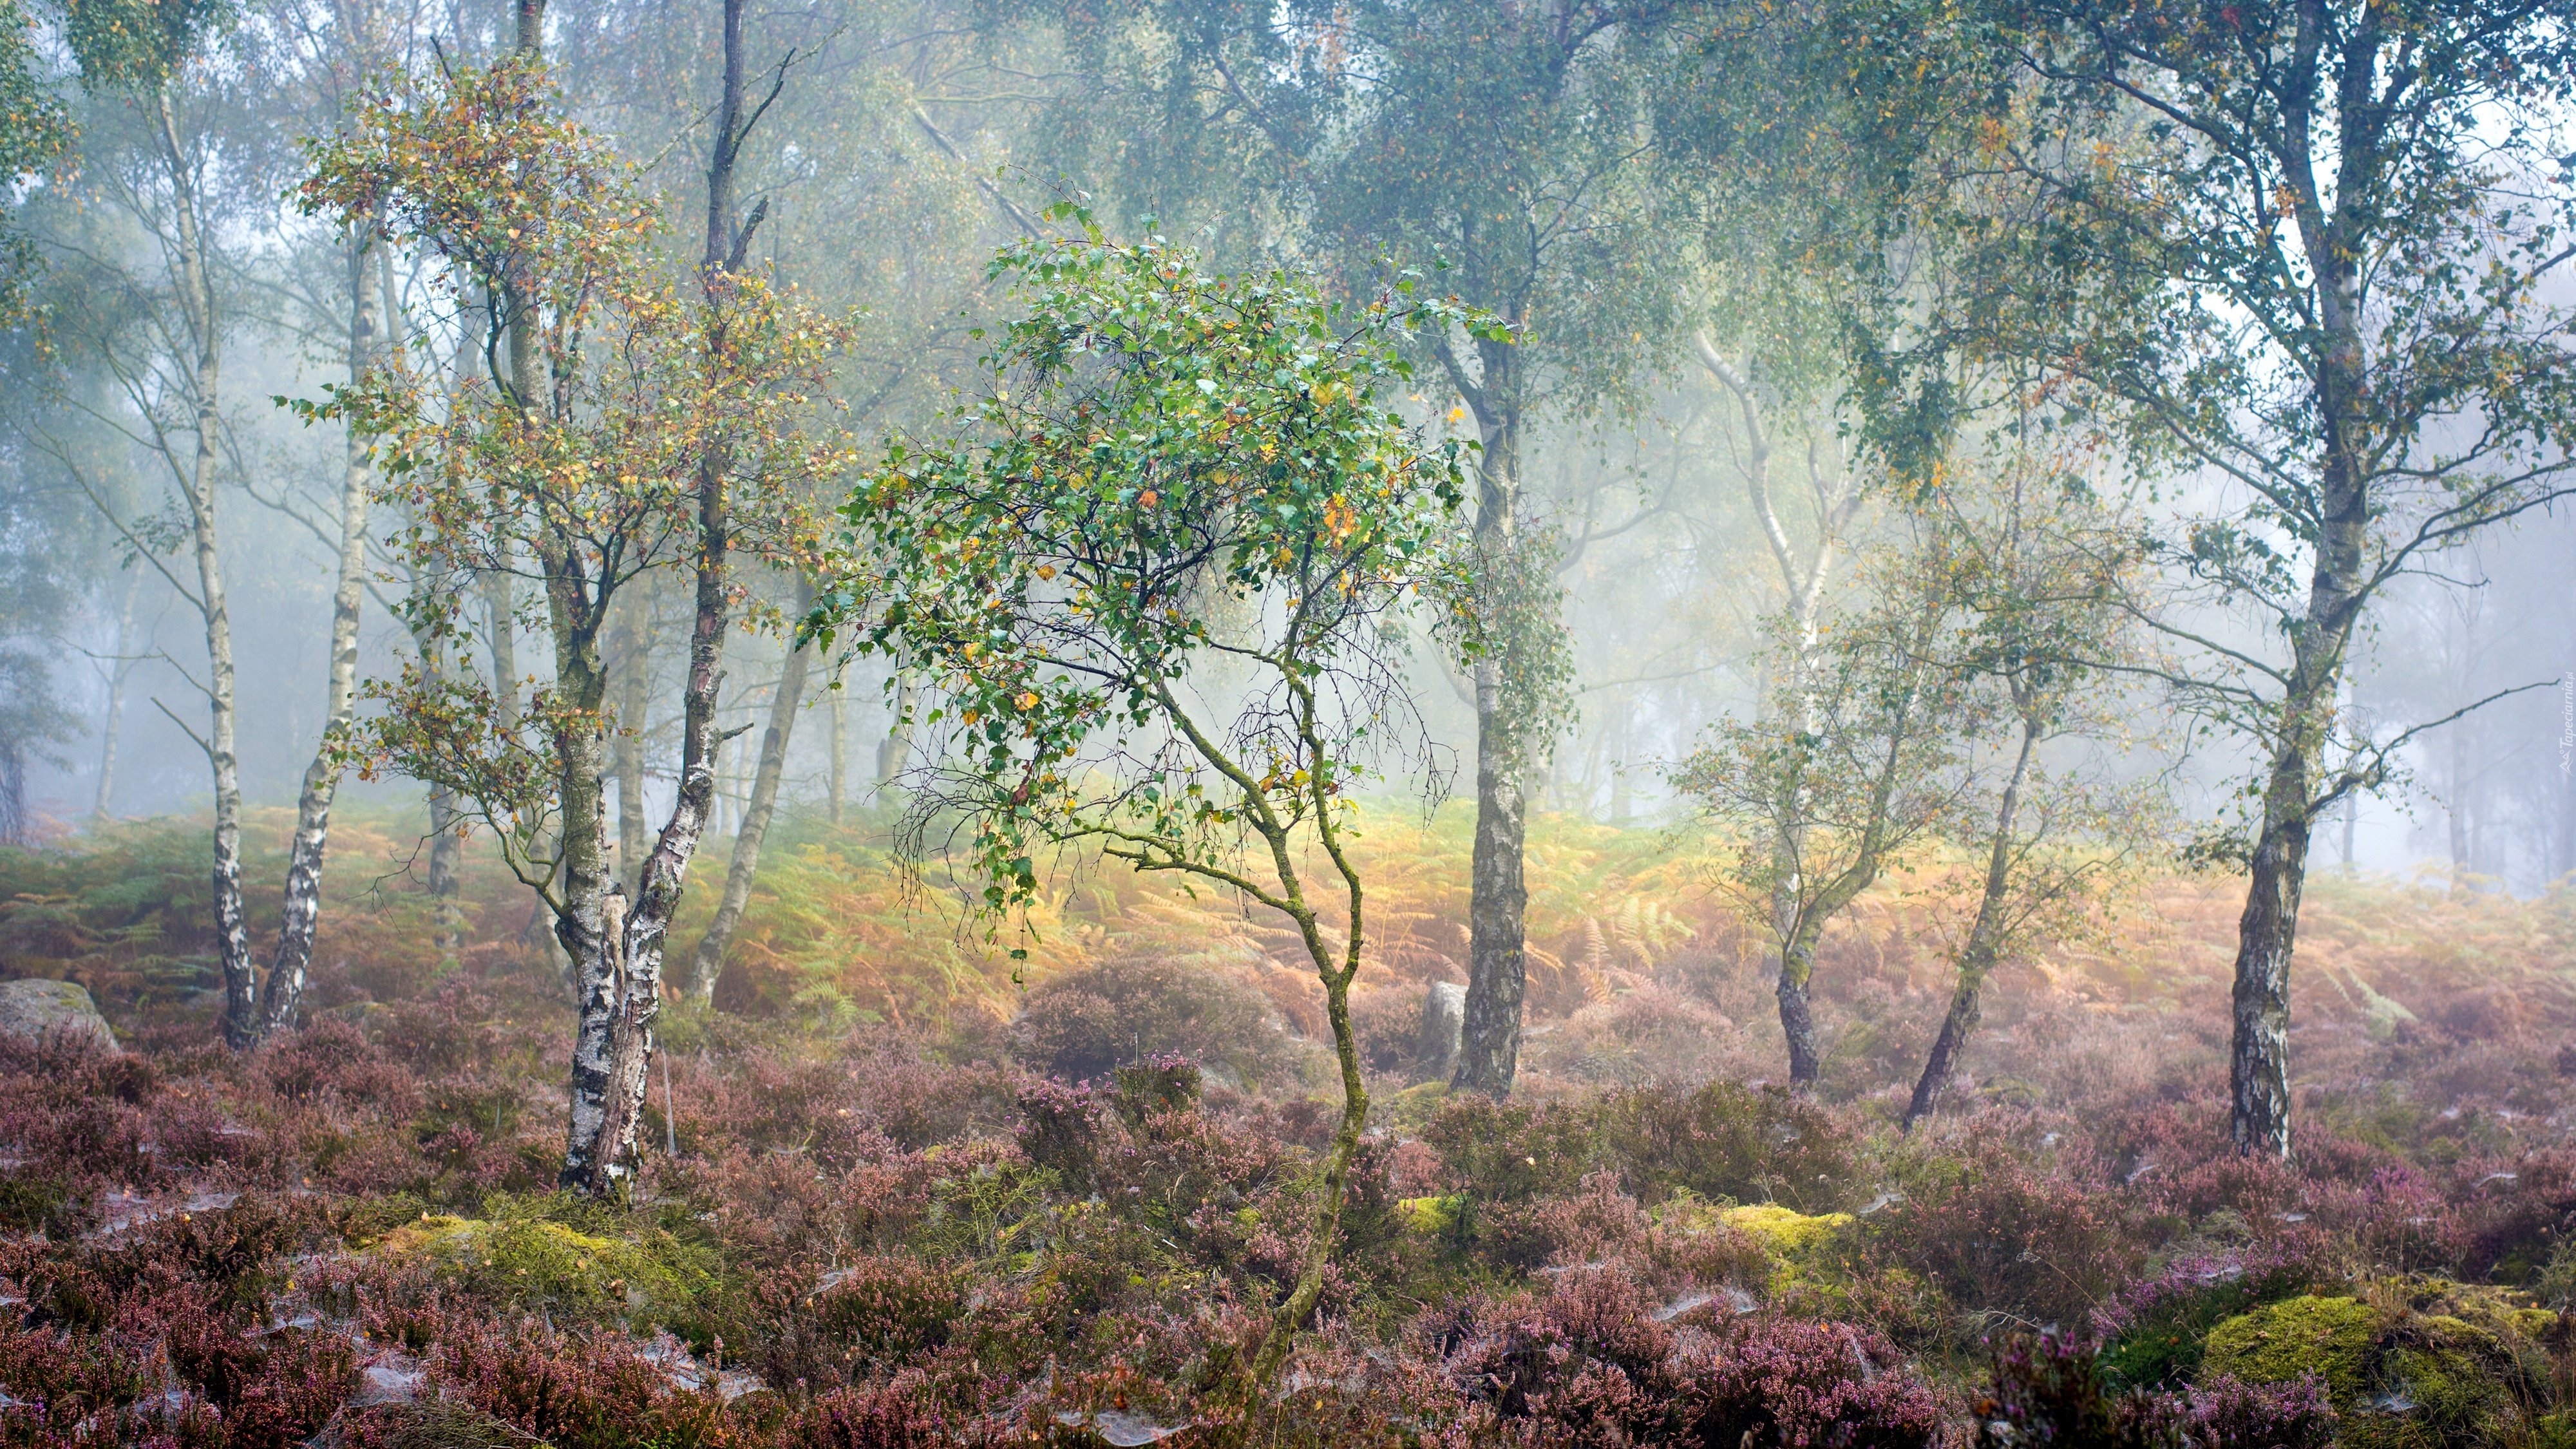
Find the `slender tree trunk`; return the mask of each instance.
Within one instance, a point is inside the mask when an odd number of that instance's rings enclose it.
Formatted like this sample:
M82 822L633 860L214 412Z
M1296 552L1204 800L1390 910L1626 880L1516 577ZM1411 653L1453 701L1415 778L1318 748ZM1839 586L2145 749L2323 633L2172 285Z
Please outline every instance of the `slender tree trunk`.
M265 985L264 1030L293 1027L309 968L318 921L320 880L327 846L330 813L341 771L332 754L353 714L361 606L365 581L370 446L352 425L345 441L340 543L330 636L323 738L303 777L275 956ZM353 387L372 365L375 342L375 273L369 247L361 240L351 256L352 304L347 362Z
M222 1035L228 1045L243 1050L256 1042L259 1032L256 972L248 939L241 884L241 804L236 743L235 673L227 600L218 540L215 490L220 367L214 300L202 232L167 87L156 94L157 116L173 187L181 304L196 350L191 373L195 410L195 443L185 489L209 658L210 732L202 742L211 765L214 793L212 892L224 996Z
M2290 1015L2290 974L2315 809L2316 769L2331 728L2344 656L2363 599L2352 583L2359 578L2365 522L2362 493L2330 453L2326 493L2330 503L2307 612L2308 628L2295 638L2293 665L2282 697L2265 791L2261 832L2254 845L2232 992L2234 1026L2231 1053L2231 1134L2239 1153L2287 1158L2291 1150L2291 1106L2286 1041Z
M1815 937L1821 928L1801 932L1783 953L1783 966L1774 991L1790 1061L1790 1079L1793 1090L1811 1090L1820 1076L1821 1058L1810 998Z
M603 1196L612 1193L622 1168L616 1155L597 1150L609 1112L614 1023L624 1007L629 973L621 968L620 941L607 931L609 884L605 790L609 752L599 730L574 721L557 730L554 743L560 765L561 837L558 844L560 905L555 914L555 936L577 971L577 1027L569 1090L570 1125L561 1185ZM605 701L608 682L595 644L569 629L558 631L557 688L579 719L594 718Z
M1264 811L1255 823L1268 846L1281 895L1323 986L1344 1099L1342 1115L1322 1165L1318 1201L1299 1276L1254 1355L1249 1384L1256 1392L1274 1379L1293 1347L1295 1335L1314 1310L1338 1239L1338 1224L1369 1106L1347 995L1363 955L1366 923L1365 894L1319 792L1314 800L1318 835L1346 893L1348 934L1337 959L1322 933L1293 863L1286 830ZM1300 724L1308 759L1320 758L1312 696L1306 695Z
M1510 716L1501 662L1489 656L1476 662L1474 677L1477 724L1476 821L1471 855L1469 976L1453 1089L1507 1097L1516 1077L1526 986L1525 919L1527 895L1524 874L1527 768L1533 722ZM1479 556L1489 561L1505 560L1517 546L1518 416L1511 358L1502 346L1482 343L1484 368L1481 396L1474 396L1484 446L1474 541ZM1506 637L1503 648L1515 648L1520 641Z
M2289 977L2309 839L2307 818L2308 762L2301 750L2286 748L2277 753L2269 780L2263 833L2252 856L2248 898L2240 919L2240 946L2232 995L2231 1130L2239 1153L2287 1158L2290 1151L2291 1111L2286 1042L2289 1019Z
M683 749L677 802L645 865L639 897L623 919L621 943L613 951L575 956L585 967L583 1002L573 1070L573 1114L561 1184L597 1197L611 1196L633 1156L648 1087L668 930L712 802L722 653L730 621L728 574L730 450L721 433L709 445L700 466L693 625L683 707ZM724 87L708 174L707 250L699 276L713 308L735 254L748 242L750 227L732 236L732 177L745 129L742 101L741 0L723 0ZM711 342L720 352L725 343L719 327Z
M910 673L898 673L895 683L894 718L887 734L877 745L876 783L881 791L893 784L905 767L911 747L917 698L917 687Z
M2004 934L2018 806L2037 741L2037 728L2025 718L2021 744L2014 767L1999 798L1986 875L1979 910L1960 955L1954 994L1900 1127L1907 1133L1934 1110L1939 1098L1956 1075L1958 1061L1981 1018L1980 992L1999 955Z
M1615 753L1609 762L1610 774L1609 816L1613 825L1624 829L1630 824L1632 816L1631 784L1627 767L1633 736L1633 723L1638 707L1637 700L1623 692L1615 718L1616 734Z
M1750 380L1727 363L1704 331L1693 335L1694 350L1703 366L1737 402L1746 450L1741 465L1754 513L1781 577L1795 641L1786 704L1811 735L1821 727L1812 681L1821 637L1821 605L1836 553L1840 529L1848 520L1855 501L1847 490L1826 488L1812 447L1807 460L1817 499L1817 542L1811 558L1802 560L1775 506L1768 469L1774 450L1761 399ZM1821 1062L1811 1004L1812 957L1824 921L1800 922L1794 882L1805 847L1798 824L1806 812L1794 802L1782 814L1773 845L1778 886L1772 901L1772 929L1782 945L1775 995L1790 1058L1792 1087L1809 1089L1817 1079ZM1766 694L1763 709L1781 709L1781 701Z
M649 714L649 658L639 614L644 600L630 595L620 610L616 661L620 698L615 753L618 787L618 876L633 882L632 889L640 895L642 863L647 850L643 734Z
M462 817L452 791L433 785L428 795L430 831L426 882L432 905L432 943L444 967L454 965L463 942L463 914L458 905ZM411 585L416 605L410 632L422 672L434 691L448 676L447 639L434 620L443 614L432 594L444 587L441 576L422 573L415 564ZM380 296L386 320L387 355L394 368L404 367L410 341L393 267L393 248L379 246ZM453 375L461 383L478 352L479 323L474 320L489 301L469 302L465 319L460 321Z
M515 583L507 571L497 569L484 573L479 580L495 700L503 728L514 728L518 722L519 670L515 650Z
M841 823L847 783L846 691L837 687L830 689L828 700L828 818L835 827Z
M2293 1148L2286 1038L2290 1020L2290 974L2315 807L2316 775L2335 720L2347 650L2368 590L2363 561L2373 502L2363 460L2353 453L2346 418L2363 397L2362 284L2355 251L2344 239L2345 214L2328 215L2313 177L2305 112L2289 119L2298 152L2292 170L2303 186L2295 212L2301 245L2313 277L2321 348L2313 397L2321 438L2318 529L2309 598L2298 627L2290 631L2292 659L2272 737L2260 835L2254 843L2232 992L2231 1135L2238 1153L2288 1159ZM2336 205L2359 207L2359 183L2377 158L2349 149L2339 159L2348 184Z
M433 785L428 794L429 825L427 887L432 906L432 944L444 962L452 963L462 944L463 918L456 901L459 890L460 814L452 791ZM410 632L423 677L434 692L447 678L446 640L434 620L438 612L431 594L439 586L435 578L415 568L411 582L412 601Z
M108 695L101 732L102 742L93 821L102 825L113 819L113 801L122 725L132 667L133 618L141 580L140 566L124 570L125 577L119 590L115 652L108 678Z
M785 660L761 744L756 772L737 834L716 916L696 948L686 992L702 1001L711 1001L723 967L725 951L746 907L765 836L773 814L791 734L801 703L811 657L810 649L792 649ZM800 581L798 616L812 608L813 592L810 582Z

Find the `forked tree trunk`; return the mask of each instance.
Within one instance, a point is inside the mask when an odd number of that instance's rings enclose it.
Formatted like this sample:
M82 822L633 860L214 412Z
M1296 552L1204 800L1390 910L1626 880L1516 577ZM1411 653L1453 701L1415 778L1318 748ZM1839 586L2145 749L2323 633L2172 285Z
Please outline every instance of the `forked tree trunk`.
M244 1050L258 1039L257 983L243 906L240 847L241 807L236 739L235 672L226 592L218 540L215 487L218 448L220 353L205 243L173 110L166 86L156 94L158 124L173 187L181 307L196 350L190 374L195 412L194 451L183 483L208 651L209 734L200 741L210 762L214 795L212 893L224 1002L221 1032L228 1046Z
M791 649L785 660L760 748L755 775L736 836L718 908L710 927L697 945L685 991L701 1001L711 1001L723 968L725 951L746 907L768 825L772 818L792 731L800 708L811 657L809 649ZM799 616L812 607L812 587L809 582L800 586Z
M265 1031L293 1027L307 977L318 920L320 880L327 846L330 814L341 772L332 754L354 711L361 604L365 582L371 446L352 424L345 440L340 547L333 604L323 738L303 777L275 955L267 979L263 1009ZM353 249L350 271L352 302L347 363L353 387L372 365L375 342L375 274L369 247L363 239Z
M2347 651L2367 595L2364 554L2372 504L2361 461L2348 452L2341 416L2362 395L2360 285L2356 264L2345 248L2302 221L2302 243L2319 280L2320 324L2330 340L2316 392L2325 441L2320 470L2321 520L2304 620L2291 635L2292 659L2273 733L2260 834L2253 845L2232 990L2231 1135L2238 1153L2288 1159L2292 1151L2291 1102L2286 1041L2290 1020L2290 973L2316 803L2317 775L2334 726Z
M599 1197L613 1196L634 1152L647 1091L669 927L712 803L721 661L732 608L728 584L730 451L720 432L702 457L699 476L693 627L684 695L682 760L675 808L644 865L639 896L624 916L618 942L582 942L574 957L583 969L582 1005L573 1072L573 1114L560 1185ZM707 245L700 281L712 294L749 239L750 226L732 237L732 179L743 136L741 29L743 0L724 0L724 90L709 170ZM720 329L710 345L725 347Z
M1958 1062L1981 1018L1981 989L1999 957L2005 930L2018 805L2037 741L2037 726L2026 718L2016 763L1999 798L1987 870L1977 915L1960 953L1956 986L1942 1025L1911 1098L1900 1129L1907 1132L1935 1110L1940 1096L1956 1076Z

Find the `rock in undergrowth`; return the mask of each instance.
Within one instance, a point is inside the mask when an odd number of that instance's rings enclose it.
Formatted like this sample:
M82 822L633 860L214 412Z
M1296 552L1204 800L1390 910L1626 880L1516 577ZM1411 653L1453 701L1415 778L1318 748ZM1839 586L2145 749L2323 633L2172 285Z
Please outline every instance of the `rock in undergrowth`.
M119 1050L111 1028L97 1009L86 989L73 982L33 979L0 983L0 1033L36 1041L87 1039L109 1054Z

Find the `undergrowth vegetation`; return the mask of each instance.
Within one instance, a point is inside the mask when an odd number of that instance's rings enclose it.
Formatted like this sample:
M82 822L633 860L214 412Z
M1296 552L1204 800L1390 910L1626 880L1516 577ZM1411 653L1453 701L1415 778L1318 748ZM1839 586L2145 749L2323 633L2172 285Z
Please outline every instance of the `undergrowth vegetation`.
M107 1008L126 1049L0 1040L0 1444L290 1445L1587 1444L2541 1445L2576 1442L2576 1146L2573 1142L2576 901L2323 879L2311 890L2295 1051L2305 1123L2296 1167L2236 1157L2224 1143L2226 882L2149 879L2084 942L2055 943L1999 980L1965 1091L1912 1138L1893 1127L1942 1005L1946 877L1937 869L1885 887L1828 943L1815 976L1830 1065L1814 1099L1784 1092L1760 951L1661 836L1548 821L1532 833L1534 1023L1523 1090L1509 1103L1449 1096L1415 1061L1423 987L1463 977L1464 817L1369 819L1388 928L1360 980L1377 1114L1357 1166L1318 1320L1279 1381L1247 1396L1233 1374L1304 1255L1312 1165L1335 1116L1318 1087L1314 988L1261 918L1116 874L1066 869L1017 961L941 916L939 881L904 882L861 830L797 823L774 843L716 1008L671 1011L634 1201L608 1209L555 1195L570 1010L522 932L527 906L484 861L468 872L463 946L440 959L393 820L347 826L304 1028L239 1057L213 1041L195 834L136 824L70 848L0 856L0 945L9 975L75 978Z

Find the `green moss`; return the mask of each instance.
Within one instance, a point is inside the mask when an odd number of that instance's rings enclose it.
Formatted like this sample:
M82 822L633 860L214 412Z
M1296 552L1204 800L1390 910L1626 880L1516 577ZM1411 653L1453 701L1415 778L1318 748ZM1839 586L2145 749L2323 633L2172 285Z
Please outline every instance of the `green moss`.
M1372 1126L1407 1136L1419 1135L1437 1113L1448 1097L1450 1089L1448 1083L1436 1080L1419 1084L1385 1096L1373 1097L1371 1105Z
M2324 1377L2343 1421L2338 1440L2349 1449L2431 1449L2435 1446L2515 1446L2553 1442L2534 1412L2551 1401L2550 1364L2539 1338L2556 1324L2556 1315L2530 1306L2505 1290L2430 1279L2389 1279L2366 1284L2358 1297L2294 1298L2227 1320L2211 1330L2204 1344L2203 1375L2224 1373L2255 1382L2283 1382L2312 1371Z
M2205 1374L2227 1374L2249 1383L2289 1383L2312 1371L2323 1378L2339 1410L2358 1402L2367 1384L2371 1349L2380 1325L2380 1313L2353 1297L2308 1297L2287 1299L2220 1322L2204 1339L2202 1365Z
M1855 1221L1850 1213L1803 1214L1777 1203L1745 1205L1724 1210L1719 1216L1724 1225L1753 1236L1773 1252L1795 1258L1827 1245L1835 1234Z
M715 1283L715 1255L653 1227L629 1234L588 1231L544 1215L543 1208L496 1198L494 1217L480 1220L429 1212L358 1245L382 1256L423 1259L440 1278L452 1280L479 1297L501 1303L656 1322L672 1319Z
M1459 1230L1466 1205L1465 1196L1453 1194L1399 1200L1395 1205L1395 1216L1403 1232L1423 1236L1443 1236L1453 1234Z

